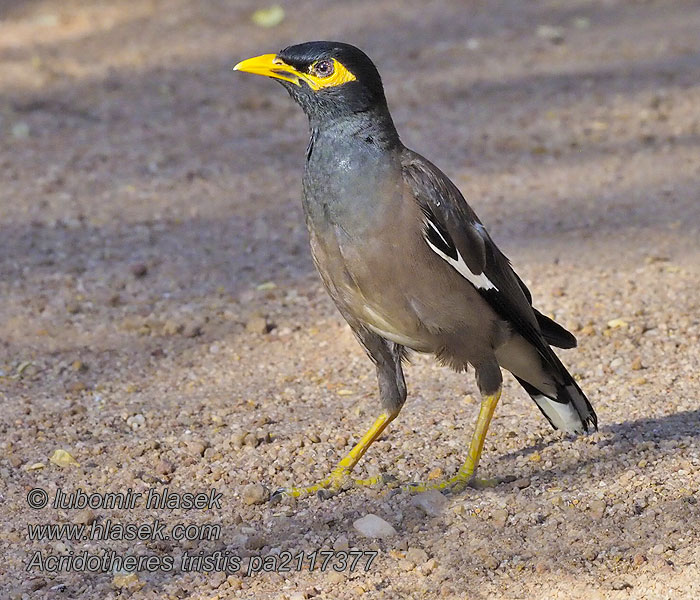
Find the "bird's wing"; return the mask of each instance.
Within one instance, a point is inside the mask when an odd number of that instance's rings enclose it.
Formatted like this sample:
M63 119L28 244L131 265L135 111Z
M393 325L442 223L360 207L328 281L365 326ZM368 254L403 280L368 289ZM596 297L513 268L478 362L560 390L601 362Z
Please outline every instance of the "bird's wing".
M563 327L533 307L533 310L543 336L548 343L556 347L564 349L570 349L577 346L577 341L574 335ZM514 272L520 286L530 305L532 305L532 297L530 291L520 277Z
M474 286L481 296L511 328L527 340L544 356L549 358L552 352L546 342L563 347L572 347L576 344L574 336L533 308L529 290L513 270L507 257L499 250L478 218L455 185L434 165L419 155L408 152L402 166L404 181L409 187L425 218L423 231L426 243Z

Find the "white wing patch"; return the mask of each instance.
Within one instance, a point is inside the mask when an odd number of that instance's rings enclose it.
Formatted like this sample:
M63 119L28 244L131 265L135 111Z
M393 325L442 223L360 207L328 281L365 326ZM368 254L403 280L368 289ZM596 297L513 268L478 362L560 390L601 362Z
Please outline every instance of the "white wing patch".
M445 245L448 246L450 245L447 241L434 223L429 219L425 220L429 226L433 229L440 238Z
M450 264L453 268L478 289L484 290L488 290L492 289L498 291L498 289L489 279L484 273L476 274L471 271L458 251L454 250L457 256L457 261L447 255L438 248L426 237L425 240L428 245L437 255ZM427 223L440 237L445 243L445 245L449 245L440 232L428 218Z

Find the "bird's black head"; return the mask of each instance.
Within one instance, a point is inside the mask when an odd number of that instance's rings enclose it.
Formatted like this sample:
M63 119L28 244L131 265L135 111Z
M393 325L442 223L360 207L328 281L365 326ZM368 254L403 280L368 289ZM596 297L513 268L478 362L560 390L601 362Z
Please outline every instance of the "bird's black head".
M290 46L275 54L268 54L246 60L237 64L233 69L267 76L278 79L313 122L320 122L376 110L386 112L386 101L380 76L375 66L366 54L352 45L339 42L317 41Z

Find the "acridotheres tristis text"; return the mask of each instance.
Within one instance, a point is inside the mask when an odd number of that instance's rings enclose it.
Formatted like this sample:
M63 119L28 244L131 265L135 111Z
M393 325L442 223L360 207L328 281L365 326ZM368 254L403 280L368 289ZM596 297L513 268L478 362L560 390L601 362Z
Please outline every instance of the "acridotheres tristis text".
M575 336L531 306L531 294L454 184L434 164L402 145L390 115L379 73L370 59L356 47L342 43L321 41L290 46L276 54L267 54L239 62L233 69L277 78L308 116L311 133L303 178L303 203L314 262L333 301L376 366L383 413L327 478L312 486L283 489L277 495L299 496L324 490L336 491L351 481L349 473L370 446L398 414L407 395L401 363L408 349L436 355L439 361L461 372L472 364L483 400L466 461L454 477L432 487L447 489L465 486L475 473L490 422L501 392L502 368L510 370L554 428L579 433L598 423L590 402L550 347L574 348Z

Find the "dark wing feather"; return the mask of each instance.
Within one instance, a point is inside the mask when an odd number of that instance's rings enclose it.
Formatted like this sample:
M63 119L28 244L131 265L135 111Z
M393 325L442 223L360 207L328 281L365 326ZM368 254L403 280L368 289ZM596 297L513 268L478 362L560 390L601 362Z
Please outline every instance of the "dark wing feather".
M574 335L563 327L548 317L539 312L537 309L533 308L543 336L548 343L556 347L563 349L570 349L577 347L577 341Z
M564 349L570 349L577 346L577 341L574 335L553 320L539 312L534 306L533 310L543 336L548 343L556 347ZM532 297L530 291L520 277L514 271L514 274L518 281L522 290L531 306L532 306Z
M520 286L530 305L532 305L532 297L531 293L525 284L519 276L514 271L514 274L517 279Z
M425 159L414 153L410 153L403 165L404 179L410 186L416 201L427 218L434 222L445 235L445 240L454 247L454 258L458 252L471 272L476 275L485 274L497 289L476 288L482 296L502 318L539 350L546 351L536 316L531 306L529 292L512 269L508 260L493 242L474 212L469 206L458 189L440 170Z

